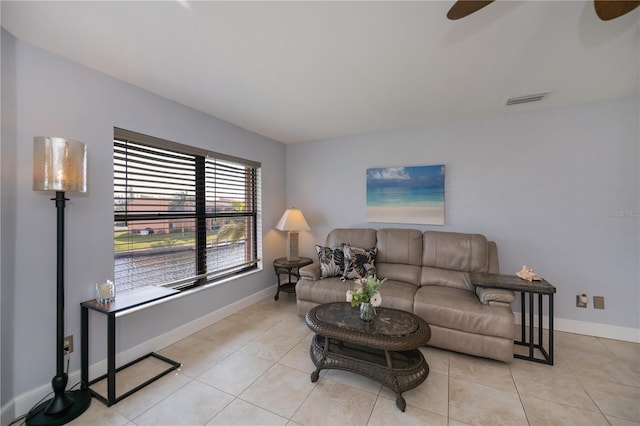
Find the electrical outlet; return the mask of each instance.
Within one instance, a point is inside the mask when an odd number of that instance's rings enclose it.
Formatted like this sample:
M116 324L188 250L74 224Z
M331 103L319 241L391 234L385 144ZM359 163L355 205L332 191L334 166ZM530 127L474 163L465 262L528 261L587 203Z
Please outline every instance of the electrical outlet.
M602 296L594 296L593 299L593 307L596 309L605 309L604 301L604 297Z
M70 355L73 351L73 335L71 335L64 338L64 354L66 355Z

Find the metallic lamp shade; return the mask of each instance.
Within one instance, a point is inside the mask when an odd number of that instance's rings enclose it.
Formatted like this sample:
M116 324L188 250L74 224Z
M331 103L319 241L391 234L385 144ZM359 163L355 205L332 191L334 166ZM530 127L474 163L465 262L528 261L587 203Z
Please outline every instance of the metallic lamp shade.
M33 189L44 191L81 192L86 192L87 188L86 176L87 166L87 152L85 143L57 137L34 137L33 173Z

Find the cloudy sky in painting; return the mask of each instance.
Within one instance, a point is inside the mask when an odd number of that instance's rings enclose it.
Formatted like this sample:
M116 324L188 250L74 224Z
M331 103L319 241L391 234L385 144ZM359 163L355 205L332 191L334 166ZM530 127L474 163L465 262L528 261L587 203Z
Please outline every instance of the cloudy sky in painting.
M432 187L444 187L444 165L435 165L433 166L399 167L373 168L367 170L367 184L374 186L384 186L398 184L409 187L413 186Z

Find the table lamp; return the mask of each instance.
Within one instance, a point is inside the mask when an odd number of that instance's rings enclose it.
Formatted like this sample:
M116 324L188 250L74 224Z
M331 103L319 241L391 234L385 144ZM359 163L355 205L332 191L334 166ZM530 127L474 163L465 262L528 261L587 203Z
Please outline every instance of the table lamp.
M308 231L310 228L302 213L299 209L293 208L287 209L276 226L276 229L288 232L287 253L287 260L299 260L298 249L298 243L299 231Z

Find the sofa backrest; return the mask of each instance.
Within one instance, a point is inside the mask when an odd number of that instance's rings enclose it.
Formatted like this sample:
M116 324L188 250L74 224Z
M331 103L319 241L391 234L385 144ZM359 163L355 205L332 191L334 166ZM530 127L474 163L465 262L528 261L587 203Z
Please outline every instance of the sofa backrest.
M422 232L414 229L382 229L377 231L377 243L376 272L379 277L409 283L418 286L420 282L423 238Z
M424 232L421 285L431 285L453 287L474 291L474 287L470 282L468 272L489 272L489 247L488 242L484 235L447 232L428 231Z
M377 251L375 266L377 275L381 278L400 281L417 285L436 285L463 288L473 291L474 289L469 280L468 272L486 272L499 273L496 244L488 241L483 235L474 234L434 231L423 232L413 229L390 228L377 230L365 228L339 228L331 230L326 239L326 247L338 248L345 244L365 249L376 247Z
M340 247L344 244L348 244L352 246L367 249L372 248L376 246L376 230L363 228L349 228L345 229L339 228L337 229L333 229L328 235L326 241L326 246L334 249Z
M413 229L381 229L377 231L377 262L393 263L422 266L423 235L421 231Z
M488 272L488 244L487 240L483 235L477 234L472 234L448 232L426 231L424 235L423 257L422 262L423 266L466 272Z

